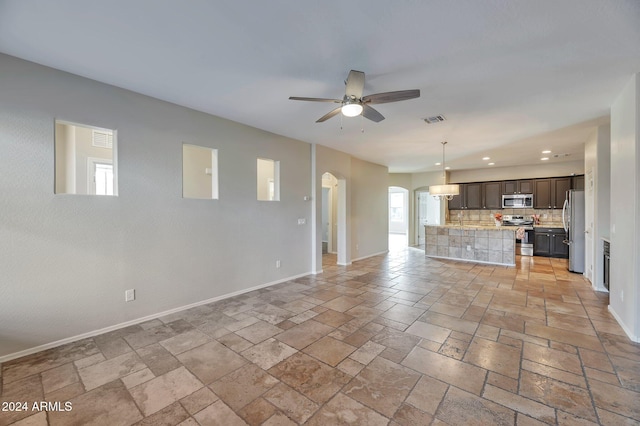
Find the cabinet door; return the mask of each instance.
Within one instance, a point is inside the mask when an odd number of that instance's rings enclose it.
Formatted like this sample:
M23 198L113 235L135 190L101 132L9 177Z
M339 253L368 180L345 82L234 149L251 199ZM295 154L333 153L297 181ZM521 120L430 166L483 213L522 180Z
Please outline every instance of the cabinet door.
M534 186L534 208L539 209L548 209L552 208L552 201L551 192L552 188L551 179L536 179Z
M577 175L579 176L574 176L572 179L572 189L580 190L584 190L585 186L585 176L583 175Z
M544 256L548 257L550 254L551 245L550 247L551 242L550 233L544 233L534 232L534 255L539 256Z
M501 193L502 186L502 182L484 182L483 185L483 208L488 209L502 209L502 191Z
M516 194L518 191L518 182L516 181L504 181L503 184L503 194Z
M467 209L482 209L482 183L470 183L465 185L465 198L466 202L464 207Z
M552 180L553 186L553 192L552 190L553 198L553 203L552 208L557 209L562 209L566 197L566 193L571 187L571 177L565 178L557 178Z
M464 189L464 185L460 183L459 188L459 195L454 196L453 199L448 201L448 209L451 210L460 210L464 208L464 193L465 195Z
M554 234L551 234L551 245L550 249L552 257L565 258L569 258L569 246L563 243L566 238L566 234L562 233L558 233Z
M518 181L519 187L518 192L522 194L533 194L534 192L534 181L532 180L520 180L522 181Z

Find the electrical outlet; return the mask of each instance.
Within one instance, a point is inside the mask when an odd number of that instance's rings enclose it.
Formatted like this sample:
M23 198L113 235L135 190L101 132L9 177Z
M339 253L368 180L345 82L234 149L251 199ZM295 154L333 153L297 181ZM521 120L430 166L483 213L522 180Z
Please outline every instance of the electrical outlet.
M467 245L466 248L467 251L471 251L471 245Z
M280 268L281 266L281 262L280 260L276 260L276 268Z
M125 301L128 302L135 300L135 289L125 290Z
M306 219L304 218L299 218L298 221L298 225L302 225L306 224Z
M356 249L357 253L359 250L359 246L360 245L356 244Z

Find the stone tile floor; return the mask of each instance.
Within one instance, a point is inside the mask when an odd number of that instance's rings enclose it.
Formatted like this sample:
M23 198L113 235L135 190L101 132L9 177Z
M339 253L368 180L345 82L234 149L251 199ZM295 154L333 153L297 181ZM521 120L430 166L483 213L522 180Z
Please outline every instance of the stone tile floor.
M324 274L309 276L4 363L1 368L0 401L29 403L29 411L0 411L0 425L130 425L296 425L539 425L640 424L640 346L629 340L607 310L608 296L594 292L583 278L566 270L566 260L518 257L516 269L429 259L417 248L408 248L356 262L348 267L335 266L335 257L325 256ZM60 410L31 411L34 401L61 402ZM71 402L72 411L64 411L64 402Z

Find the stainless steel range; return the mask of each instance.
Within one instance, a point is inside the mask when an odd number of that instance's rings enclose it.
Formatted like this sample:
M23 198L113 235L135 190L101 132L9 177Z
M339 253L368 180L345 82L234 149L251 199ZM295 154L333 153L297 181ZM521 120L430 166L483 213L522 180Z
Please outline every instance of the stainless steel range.
M522 231L516 231L516 255L529 256L533 256L534 246L534 237L533 218L525 219L525 217L520 215L503 215L502 225L506 226L517 226L518 228L522 228Z

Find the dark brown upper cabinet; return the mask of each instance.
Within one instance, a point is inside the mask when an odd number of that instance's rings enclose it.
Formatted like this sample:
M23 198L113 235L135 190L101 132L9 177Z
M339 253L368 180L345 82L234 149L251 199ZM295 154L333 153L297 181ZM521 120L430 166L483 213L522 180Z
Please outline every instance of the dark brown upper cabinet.
M531 178L531 180L524 180L504 181L502 194L532 194L534 191L534 182Z
M534 206L535 209L561 209L563 206L567 191L571 188L571 177L563 177L563 178L535 179Z
M553 187L552 196L553 204L552 208L557 209L563 208L564 202L566 198L566 192L571 189L572 180L569 176L564 178L558 178L552 179Z
M453 196L452 200L448 200L448 209L451 210L459 210L463 209L464 199L464 186L463 184L459 184L459 186L460 190L459 195Z
M454 196L452 200L448 201L448 208L451 210L476 209L480 209L482 205L481 193L482 185L481 183L470 183L466 184L459 184L460 191L458 196Z
M572 189L580 190L584 190L585 188L585 176L583 175L580 175L572 177Z
M482 189L482 183L469 183L465 185L465 191L466 209L473 209L475 210L483 208Z
M482 182L483 192L483 209L502 209L502 182Z
M534 183L534 209L552 209L552 186L551 179L536 179Z
M455 210L472 209L476 210L485 209L502 209L502 194L534 194L534 209L562 209L567 189L584 189L584 175L579 176L551 178L483 182L479 182L459 184L461 193L448 202L448 210Z

